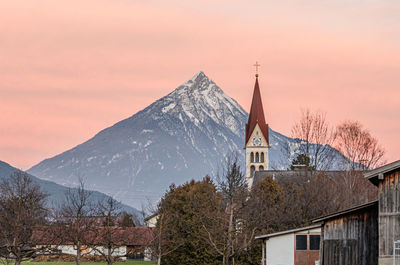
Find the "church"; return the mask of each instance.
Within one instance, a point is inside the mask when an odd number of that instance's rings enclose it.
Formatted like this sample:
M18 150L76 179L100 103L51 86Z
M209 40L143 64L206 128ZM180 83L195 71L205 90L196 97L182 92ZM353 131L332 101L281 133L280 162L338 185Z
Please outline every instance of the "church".
M254 185L266 177L271 176L280 182L291 181L297 177L309 177L315 174L306 165L294 165L294 170L276 170L270 168L269 159L270 140L269 137L269 126L266 122L259 83L259 76L257 73L256 76L251 106L247 123L245 129L245 172L246 182L249 189ZM344 171L336 170L326 170L322 173L333 178L342 174ZM259 66L256 62L255 67ZM316 172L321 172L317 170Z
M262 102L258 79L258 74L256 74L256 78L253 95L251 107L247 124L245 130L245 152L246 170L245 174L248 187L251 188L256 171L269 170L269 139L268 125L266 122Z

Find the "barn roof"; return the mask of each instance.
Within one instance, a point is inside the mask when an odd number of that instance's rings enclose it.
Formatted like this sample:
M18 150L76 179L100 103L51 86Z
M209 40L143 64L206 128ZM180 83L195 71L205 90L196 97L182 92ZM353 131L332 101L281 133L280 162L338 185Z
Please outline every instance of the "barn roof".
M400 169L400 160L393 162L385 165L376 169L370 171L364 174L364 177L371 181L376 186L380 177L380 175L383 179L383 175L390 172Z
M287 234L299 232L307 230L315 229L316 228L320 228L321 226L321 224L315 224L308 226L299 228L288 230L283 231L269 234L257 236L256 235L255 239L267 239L269 238L278 236Z
M378 205L378 200L376 200L363 204L359 205L340 211L324 216L318 218L313 220L312 222L314 223L321 222L331 219L351 213L364 210L371 207L377 207Z

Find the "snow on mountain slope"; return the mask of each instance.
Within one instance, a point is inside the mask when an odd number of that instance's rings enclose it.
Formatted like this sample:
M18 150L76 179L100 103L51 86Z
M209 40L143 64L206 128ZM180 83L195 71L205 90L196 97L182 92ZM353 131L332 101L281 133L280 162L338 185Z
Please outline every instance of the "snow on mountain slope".
M68 186L74 185L77 175L84 176L89 188L106 193L134 207L139 207L148 199L153 202L160 198L171 183L180 184L193 178L198 179L208 174L213 175L222 167L225 156L236 153L242 164L244 160L244 130L248 115L236 101L229 97L211 80L203 72L199 72L168 95L158 100L140 112L103 130L91 139L63 153L41 162L27 171L44 179ZM270 130L270 166L276 169L286 169L296 153L297 141ZM292 150L289 159L284 150Z

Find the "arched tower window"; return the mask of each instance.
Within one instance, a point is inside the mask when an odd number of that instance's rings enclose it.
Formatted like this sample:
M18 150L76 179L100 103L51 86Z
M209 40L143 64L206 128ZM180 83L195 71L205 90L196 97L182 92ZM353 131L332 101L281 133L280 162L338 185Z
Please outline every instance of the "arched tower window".
M261 152L261 161L263 164L264 160L264 152Z
M260 162L259 159L259 153L257 151L256 156L256 163Z
M253 164L254 161L254 154L255 153L251 152L250 159Z
M255 167L254 165L250 167L250 176L253 177L254 177Z
M261 171L265 169L263 168L265 167L261 166L259 167L259 171Z

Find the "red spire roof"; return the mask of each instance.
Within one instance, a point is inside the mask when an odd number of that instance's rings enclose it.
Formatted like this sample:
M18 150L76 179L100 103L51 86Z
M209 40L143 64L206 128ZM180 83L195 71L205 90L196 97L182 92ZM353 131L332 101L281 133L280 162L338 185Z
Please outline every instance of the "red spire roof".
M258 78L256 75L256 78L253 95L250 113L249 116L248 122L246 125L246 134L245 143L246 145L253 131L256 126L256 124L258 124L268 144L269 144L268 132L268 124L266 124L264 114L260 91L258 82Z

